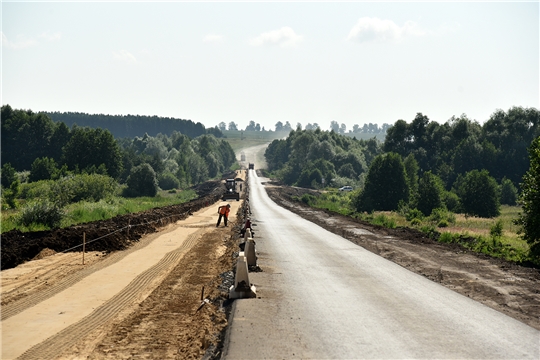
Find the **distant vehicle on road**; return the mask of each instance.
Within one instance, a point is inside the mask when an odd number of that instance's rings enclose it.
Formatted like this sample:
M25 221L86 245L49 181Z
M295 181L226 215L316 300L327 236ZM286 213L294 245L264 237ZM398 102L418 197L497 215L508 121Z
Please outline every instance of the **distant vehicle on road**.
M254 169L254 164L253 163L249 163L249 169Z
M339 187L339 191L353 191L353 187L351 186L344 186L340 188Z

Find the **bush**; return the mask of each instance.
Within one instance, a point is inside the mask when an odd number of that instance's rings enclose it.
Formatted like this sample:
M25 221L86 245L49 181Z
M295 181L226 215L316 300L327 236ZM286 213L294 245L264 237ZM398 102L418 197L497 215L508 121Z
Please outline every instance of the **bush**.
M490 235L493 239L497 239L501 237L502 237L503 227L503 223L501 219L499 219L494 225L490 227Z
M380 215L375 216L373 220L372 221L373 224L383 226L387 228L394 228L396 227L396 223L394 219L390 218L383 214L378 214Z
M29 226L33 224L38 224L45 225L51 228L59 227L61 222L65 216L65 213L59 205L47 200L30 203L23 207L17 221L18 224L24 226Z
M114 194L117 189L117 182L109 176L97 174L79 174L77 175L71 175L50 183L50 199L64 206L70 203L78 202L84 200L96 202Z
M159 187L164 190L168 190L175 189L180 187L180 183L178 179L172 173L168 172L164 172L159 178Z
M438 222L437 227L441 228L448 227L449 225L447 220L444 219Z
M456 220L455 215L444 208L435 208L437 209L433 209L432 213L430 214L429 219L433 222L438 224L444 221L446 222L448 227L448 223L455 223Z
M438 240L439 242L448 243L452 243L454 240L454 236L452 233L448 232L444 232L443 234L442 232Z
M153 197L157 194L158 188L158 184L155 173L152 167L149 164L145 163L138 166L132 168L131 172L127 180L127 187L125 193L126 196L134 197L143 196L148 196Z
M415 219L422 220L424 217L423 213L419 210L415 208L414 209L410 209L406 212L405 217L407 221L411 221Z
M301 197L301 201L306 204L310 206L315 199L315 197L314 196L306 193Z

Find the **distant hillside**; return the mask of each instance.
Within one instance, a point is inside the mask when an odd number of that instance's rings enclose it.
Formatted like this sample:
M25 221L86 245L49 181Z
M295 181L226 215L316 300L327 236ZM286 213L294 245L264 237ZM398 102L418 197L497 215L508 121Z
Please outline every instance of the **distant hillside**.
M166 117L133 115L116 115L90 114L74 112L43 112L55 122L63 122L70 128L75 124L82 127L86 127L108 129L116 138L133 138L136 136L142 136L146 133L150 136L155 136L159 133L167 135L171 135L173 131L177 131L191 138L206 134L212 134L217 137L223 137L222 132L216 128L210 128L206 129L204 125L198 122L196 123L190 120L179 119Z

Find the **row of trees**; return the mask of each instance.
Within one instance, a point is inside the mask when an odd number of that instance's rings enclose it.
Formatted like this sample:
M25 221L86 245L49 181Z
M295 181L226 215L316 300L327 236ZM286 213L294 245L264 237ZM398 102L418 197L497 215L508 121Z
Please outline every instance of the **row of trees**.
M383 148L385 152L394 152L400 154L403 158L412 153L419 164L421 172L431 171L441 177L446 188L450 189L452 185L459 175L475 169L486 169L499 183L505 177L515 184L520 182L529 165L527 150L533 139L540 135L540 112L534 108L511 107L507 112L497 109L483 125L471 120L465 115L458 117L453 117L442 125L429 120L427 116L419 112L410 124L403 120L398 120L387 132Z
M159 186L163 189L181 188L200 183L219 176L235 162L235 155L229 143L210 134L201 135L193 139L186 135L174 130L170 136L159 134L155 138L145 133L142 137L115 139L110 131L99 128L79 127L75 125L70 129L64 123L56 123L45 114L22 110L14 110L5 105L2 109L2 186L8 190L17 179L16 172L30 170L26 181L33 182L44 180L58 180L70 174L98 174L107 176L123 184L128 185L125 195L155 195ZM16 193L16 185L12 192Z
M384 134L391 125L384 123L381 128L375 123L369 123L362 126L355 124L352 130L348 132L348 134L374 134L372 135L380 134ZM297 129L302 130L302 124L298 122L295 128L293 129L289 121L284 122L278 121L275 125L275 132L289 132ZM329 129L340 134L347 134L347 126L343 123L341 125L336 121L331 121ZM224 122L220 122L217 127L221 131L239 131L241 130L235 122L230 122L228 125ZM244 131L266 131L264 127L252 120L251 120ZM305 126L305 130L313 130L320 129L319 123L309 123Z
M492 217L499 215L501 203L512 205L516 204L518 193L517 185L523 181L520 202L525 210L519 221L529 235L539 226L540 212L540 178L539 159L540 114L537 109L514 107L507 112L498 109L483 126L465 116L451 119L443 125L429 121L428 117L419 112L411 124L399 119L388 131L383 145L374 139L367 141L358 140L340 135L334 131L329 132L302 130L292 131L287 139L272 141L265 154L269 167L284 183L307 187L354 185L359 189L352 198L356 211L391 210L406 207L428 215L435 209L445 208L455 212L462 212L473 216ZM530 243L538 250L540 238L537 230Z
M298 130L291 131L286 139L274 140L268 147L265 153L266 160L270 171L275 171L286 184L310 187L319 187L326 185L340 186L353 184L358 186L362 184L363 175L367 170L373 158L381 152L380 144L374 139L368 140L360 140L340 135L334 132L325 132L318 128L314 130Z
M155 137L158 133L170 135L174 131L180 132L192 138L207 134L211 134L217 137L224 136L218 128L210 128L206 129L204 125L199 122L196 123L190 120L166 117L135 115L117 115L91 114L76 112L45 112L45 114L56 122L61 122L70 127L76 124L82 127L86 127L108 129L116 138L142 136L146 133Z

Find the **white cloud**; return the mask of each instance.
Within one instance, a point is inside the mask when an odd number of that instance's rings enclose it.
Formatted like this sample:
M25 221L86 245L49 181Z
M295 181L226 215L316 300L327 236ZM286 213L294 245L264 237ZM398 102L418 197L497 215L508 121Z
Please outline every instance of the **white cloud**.
M39 38L45 39L47 41L56 41L60 40L62 35L60 32L52 33L45 32L41 34L40 33Z
M283 47L292 47L298 44L303 40L303 36L296 34L292 28L288 27L283 27L280 29L271 31L260 34L259 36L250 40L250 45L256 46L269 45L277 45Z
M390 20L376 18L364 17L359 19L350 32L347 39L348 40L356 42L367 42L372 41L381 42L398 40L406 37L423 36L427 34L427 32L419 27L415 22L408 21L401 27Z
M21 35L17 36L16 40L12 41L8 40L7 36L2 32L1 31L2 41L2 46L7 48L18 49L22 49L30 47L36 45L36 40L29 38L27 38Z
M117 52L113 52L113 57L115 60L127 62L135 62L137 61L134 55L127 51L122 49L123 50L121 50Z
M212 34L208 34L203 38L203 42L212 43L218 43L223 42L224 37L223 36L223 35Z

